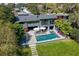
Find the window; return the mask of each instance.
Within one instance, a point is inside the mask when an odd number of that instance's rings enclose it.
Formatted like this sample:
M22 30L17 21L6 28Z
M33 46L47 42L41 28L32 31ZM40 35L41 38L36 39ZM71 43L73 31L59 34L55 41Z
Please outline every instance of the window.
M30 23L38 23L40 21L30 21L26 23L32 24Z
M41 23L43 25L48 25L48 20L44 19L46 20L42 20Z
M51 21L50 19L50 24L53 24L54 23L54 19L52 19Z

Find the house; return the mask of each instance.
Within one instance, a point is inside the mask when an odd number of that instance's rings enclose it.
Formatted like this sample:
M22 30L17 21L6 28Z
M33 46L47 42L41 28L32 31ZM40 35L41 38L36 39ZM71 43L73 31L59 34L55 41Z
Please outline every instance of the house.
M46 14L36 15L24 13L22 12L23 13L19 12L21 13L17 15L19 16L15 16L19 19L15 22L22 24L25 24L23 25L29 29L27 30L30 30L34 28L40 26L38 27L43 26L47 28L52 29L54 25L54 20L60 19L60 18L64 19L68 19L68 14L58 13L60 14ZM27 24L27 25L26 26L26 24Z

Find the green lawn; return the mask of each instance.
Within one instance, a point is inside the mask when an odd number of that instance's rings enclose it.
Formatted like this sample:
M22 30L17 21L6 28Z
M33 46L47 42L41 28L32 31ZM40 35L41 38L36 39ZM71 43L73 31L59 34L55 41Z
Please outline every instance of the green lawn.
M22 48L21 52L22 56L31 56L31 49L28 47L24 48Z
M59 40L61 41L56 41L45 43L43 43L37 44L37 50L39 55L42 56L79 56L79 44L72 40L64 40L66 41Z

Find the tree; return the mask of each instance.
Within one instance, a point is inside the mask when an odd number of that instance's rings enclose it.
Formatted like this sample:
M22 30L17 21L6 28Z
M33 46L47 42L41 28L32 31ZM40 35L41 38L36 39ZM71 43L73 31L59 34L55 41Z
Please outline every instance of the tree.
M23 26L20 24L18 24L14 23L14 18L15 18L13 13L12 12L13 9L10 9L13 7L9 5L10 6L5 6L1 5L0 8L0 55L7 55L5 56L10 55L11 56L16 55L20 55L19 48L20 50L20 46L18 45L21 38L23 37L24 33Z
M72 38L78 42L79 42L79 30L75 29L70 33L71 37Z
M75 12L71 14L70 13L69 20L72 24L72 27L78 28L79 26L79 15L78 17L79 13ZM74 24L73 25L73 23L74 23ZM76 25L76 26L75 27L75 25Z
M13 25L9 22L7 22L7 23L2 20L0 20L0 55L4 56L2 55L9 56L18 55L17 52L18 48L17 41L15 33L13 29L11 29L11 25Z
M72 27L78 29L79 28L78 23L76 20L74 20L71 25Z
M16 35L16 40L17 38L19 44L20 40L20 38L21 40L24 35L24 31L23 26L24 25L16 23L12 25L14 26L12 27L15 31Z
M30 11L34 14L39 14L39 11L37 6L39 5L36 3L31 4L33 3L28 3L30 4L26 4L29 11Z
M79 13L79 4L75 4L75 8L74 8L77 13Z
M18 3L20 4L15 4L15 8L18 8L26 6L26 4L24 3Z
M13 13L12 14L12 9L10 7L4 6L0 6L0 19L2 19L6 21L14 22L15 17Z
M71 26L70 22L67 21L69 20L58 19L60 20L56 20L55 23L55 24L59 29L60 27L60 29L64 34L68 35L72 32L73 28Z

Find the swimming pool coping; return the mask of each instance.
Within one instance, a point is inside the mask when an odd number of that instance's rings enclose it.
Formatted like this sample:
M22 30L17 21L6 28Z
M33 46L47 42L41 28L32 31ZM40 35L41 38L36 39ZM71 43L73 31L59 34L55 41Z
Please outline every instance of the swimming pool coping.
M34 39L36 42L30 43L28 42L28 43L26 43L27 46L28 44L37 44L37 43L49 42L49 41L61 40L61 39L65 39L66 37L62 36L58 33L55 31L53 30L53 32L60 37L53 38L54 39L44 40L44 41L37 41L36 36L35 34L31 36L35 36L35 39ZM60 36L59 35L60 35Z
M38 41L35 43L41 43L51 41L58 40L66 38L62 36L55 31L53 29L53 31L58 37L51 39L42 41ZM36 36L34 37L36 38ZM36 39L36 40L37 40L38 39Z
M37 43L41 43L46 42L58 40L65 39L65 37L61 37L63 38L58 38L52 39L41 41L37 41Z

